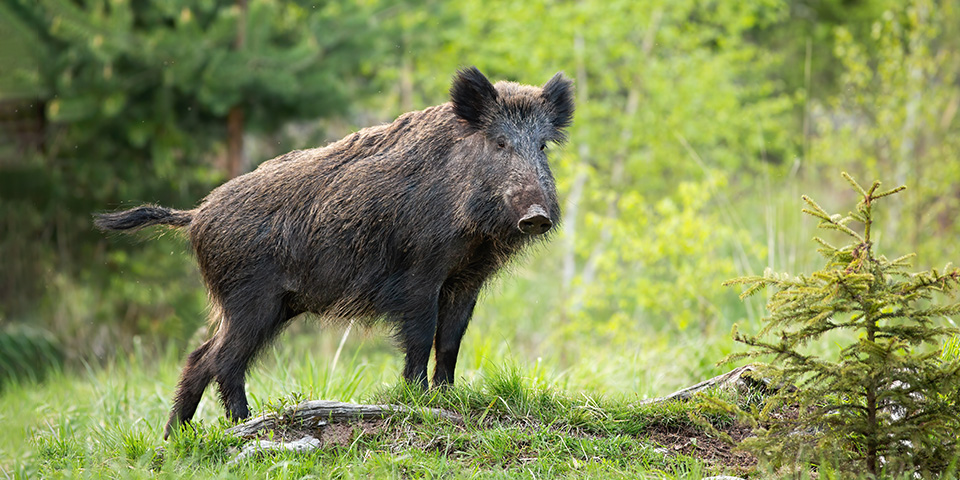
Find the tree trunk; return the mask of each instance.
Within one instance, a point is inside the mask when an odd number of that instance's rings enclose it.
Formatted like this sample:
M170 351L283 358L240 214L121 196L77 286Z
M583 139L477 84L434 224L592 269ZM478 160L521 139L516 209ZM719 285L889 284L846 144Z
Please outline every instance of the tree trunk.
M244 173L245 167L243 147L244 123L244 111L242 107L238 106L234 106L229 111L227 117L227 129L228 133L227 146L227 173L229 178L234 178Z
M239 104L232 106L227 115L227 173L229 178L234 178L244 173L245 168L243 143L245 112ZM234 42L233 49L238 51L243 49L245 42L246 19L247 13L247 0L236 0L236 5L240 12L237 25L237 35Z

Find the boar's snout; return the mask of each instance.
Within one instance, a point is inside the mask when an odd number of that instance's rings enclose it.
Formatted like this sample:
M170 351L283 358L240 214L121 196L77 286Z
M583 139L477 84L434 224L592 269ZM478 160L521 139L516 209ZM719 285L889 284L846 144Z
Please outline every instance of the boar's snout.
M528 208L524 216L518 221L518 227L523 234L530 235L537 235L545 233L552 227L552 223L548 216L546 211L542 205L538 204L534 204Z

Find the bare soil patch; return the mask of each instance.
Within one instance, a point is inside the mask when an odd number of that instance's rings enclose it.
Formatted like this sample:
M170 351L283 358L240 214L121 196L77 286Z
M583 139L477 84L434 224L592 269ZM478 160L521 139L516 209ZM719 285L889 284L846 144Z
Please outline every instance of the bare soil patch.
M714 437L699 429L690 425L652 425L645 437L658 444L668 451L675 452L700 459L714 466L730 468L738 472L750 471L756 467L758 460L754 455L737 449L732 445L721 439ZM752 435L750 429L743 425L736 424L721 430L729 435L736 443Z

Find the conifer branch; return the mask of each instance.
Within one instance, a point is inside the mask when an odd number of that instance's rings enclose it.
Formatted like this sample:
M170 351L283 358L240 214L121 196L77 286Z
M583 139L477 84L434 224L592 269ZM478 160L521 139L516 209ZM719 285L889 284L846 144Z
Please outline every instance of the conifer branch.
M829 221L823 221L817 226L820 228L832 230L836 230L846 234L856 239L861 243L865 241L865 237L854 231L845 225L840 221L827 220Z
M809 205L812 209L802 209L801 211L808 214L826 221L831 221L831 216L814 201L809 197L804 195L800 198Z
M904 184L900 186L895 188L888 191L872 195L872 199L878 199L884 197L901 192L907 188Z
M853 186L856 191L863 197L867 197L868 195L867 193L859 184L853 177L846 172L841 172L841 176L849 183Z
M908 261L916 257L916 253L911 253L909 254L903 255L897 258L890 262L890 267L909 267L913 265Z

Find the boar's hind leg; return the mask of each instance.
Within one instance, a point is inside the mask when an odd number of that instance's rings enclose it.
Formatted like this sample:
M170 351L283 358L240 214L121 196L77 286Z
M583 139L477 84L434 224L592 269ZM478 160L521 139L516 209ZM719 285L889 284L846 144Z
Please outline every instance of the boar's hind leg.
M462 338L470 321L478 295L479 289L460 290L452 289L445 289L440 293L438 321L435 339L436 361L433 383L435 387L445 385L453 384L457 357Z
M437 300L435 296L432 300L419 302L402 315L398 336L406 355L403 376L408 383L419 387L424 390L428 388L427 377L427 367L437 323Z
M211 362L212 356L207 354L217 338L212 338L203 344L189 355L185 366L182 371L170 416L164 430L164 439L168 438L181 423L189 421L193 416L203 393L213 376L213 366Z
M262 348L279 333L286 322L296 314L287 308L281 298L271 298L243 292L247 296L235 295L238 301L224 304L224 320L218 333L217 349L215 353L215 377L218 384L221 398L228 417L233 420L240 420L249 417L249 412L244 385L246 372L250 364Z

